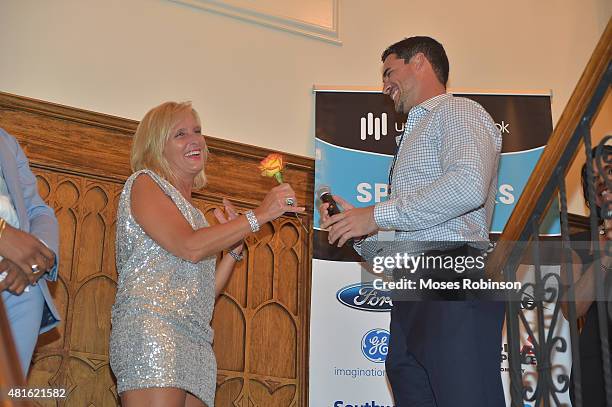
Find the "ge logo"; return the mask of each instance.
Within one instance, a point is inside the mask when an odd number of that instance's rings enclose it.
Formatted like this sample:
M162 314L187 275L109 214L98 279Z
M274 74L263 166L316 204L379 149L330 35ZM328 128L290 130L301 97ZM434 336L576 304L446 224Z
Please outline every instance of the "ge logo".
M385 361L388 351L388 346L390 334L387 330L381 329L372 329L363 336L361 343L361 349L364 356L369 360L376 363L382 363Z

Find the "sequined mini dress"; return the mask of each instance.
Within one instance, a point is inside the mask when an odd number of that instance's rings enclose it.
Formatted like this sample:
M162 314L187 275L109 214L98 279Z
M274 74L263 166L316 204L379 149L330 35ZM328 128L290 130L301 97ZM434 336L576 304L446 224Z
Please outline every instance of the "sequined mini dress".
M126 182L119 203L116 228L116 265L118 273L118 287L112 311L112 327L110 339L110 365L117 379L118 393L129 390L158 387L174 387L186 390L196 396L210 407L214 406L216 374L216 363L212 347L213 331L210 325L213 310L215 293L214 280L216 259L213 255L197 263L191 263L168 252L147 235L132 216L130 200L133 182L139 176L150 176L174 203L194 230L209 226L202 212L189 203L169 182L148 169L135 172Z

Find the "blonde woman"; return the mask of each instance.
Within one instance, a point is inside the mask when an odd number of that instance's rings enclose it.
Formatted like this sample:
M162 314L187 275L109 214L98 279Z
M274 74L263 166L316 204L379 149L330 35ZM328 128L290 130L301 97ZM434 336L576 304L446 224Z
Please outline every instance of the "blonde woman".
M206 179L204 170L208 152L198 116L190 103L167 102L150 110L137 127L131 156L132 175L126 182L119 202L116 238L116 263L119 277L117 294L112 313L112 329L110 341L110 359L123 406L214 406L216 374L216 363L212 348L213 334L210 324L215 299L229 278L237 261L242 259L243 239L262 225L288 212L302 212L304 208L287 204L296 201L295 193L288 184L282 184L270 190L259 207L240 216L225 199L225 211L214 210L220 225L209 226L204 216L192 203L192 189L204 186ZM217 264L215 255L227 249L230 253Z

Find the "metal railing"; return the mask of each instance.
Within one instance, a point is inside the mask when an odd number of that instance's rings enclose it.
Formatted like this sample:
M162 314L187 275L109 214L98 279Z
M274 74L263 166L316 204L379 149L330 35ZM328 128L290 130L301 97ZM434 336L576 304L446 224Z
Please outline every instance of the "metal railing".
M591 242L598 242L597 228L598 222L595 206L595 194L591 139L591 125L610 87L612 76L612 26L609 22L540 159L487 265L489 276L502 276L508 281L519 281L518 267L525 264L525 254L529 252L533 281L524 285L520 292L508 297L506 317L511 398L513 407L523 407L527 402L536 407L563 406L559 395L568 391L573 382L574 407L595 407L584 405L582 398L582 378L580 373L579 331L577 321L575 290L570 247L565 175L581 145L587 158L587 179L590 180L588 198L590 205ZM555 199L560 199L562 240L557 244L563 257L562 272L542 268L543 253L539 230L549 205ZM595 302L598 312L599 337L607 407L612 407L612 382L608 326L611 316L607 310L612 298ZM523 377L522 364L527 355L521 349L521 337L526 333L530 339L537 364L537 384L533 386L527 383ZM571 375L553 365L552 354L571 353L573 367ZM561 301L567 302L570 336L569 341L557 332L558 325L562 322ZM595 161L605 178L606 185L612 192L612 180L603 167L612 157L603 154L600 146ZM595 273L595 299L606 299L602 273ZM598 270L601 265L601 250L599 244L593 244L593 261ZM604 216L612 217L612 210L602 207ZM528 322L527 312L531 312L535 323ZM601 145L608 143L612 136L603 139ZM525 308L525 298L531 304Z

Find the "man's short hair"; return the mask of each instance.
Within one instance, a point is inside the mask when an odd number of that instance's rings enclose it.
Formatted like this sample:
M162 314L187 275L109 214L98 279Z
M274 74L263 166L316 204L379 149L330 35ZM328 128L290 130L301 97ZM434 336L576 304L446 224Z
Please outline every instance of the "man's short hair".
M389 55L394 54L400 59L404 59L405 63L408 63L412 57L419 53L423 53L431 65L440 83L446 86L448 81L449 67L449 62L443 46L437 41L430 37L422 36L414 36L400 41L390 46L382 53L381 60L384 62Z

